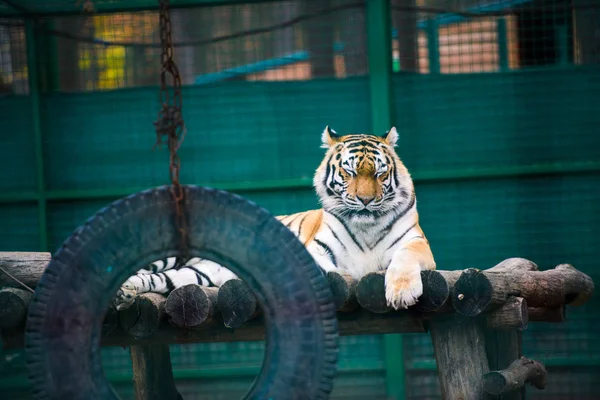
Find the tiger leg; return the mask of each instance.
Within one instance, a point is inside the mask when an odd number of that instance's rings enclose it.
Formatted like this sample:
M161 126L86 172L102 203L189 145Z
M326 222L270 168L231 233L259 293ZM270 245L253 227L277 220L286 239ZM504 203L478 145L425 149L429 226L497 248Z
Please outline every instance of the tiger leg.
M330 271L335 270L338 268L335 263L335 259L328 249L319 244L320 243L316 241L312 241L307 247L308 252L313 258L316 263L325 274Z
M118 292L115 298L114 303L118 310L125 308L132 304L136 296L147 292L158 293L167 295L173 290L189 284L198 284L204 286L219 286L227 280L237 277L232 272L216 263L206 259L194 258L183 264L179 263L174 265L170 263L163 264L166 268L156 269L157 272L153 272L149 273L145 270L132 276L125 281Z
M407 308L417 303L418 299L423 294L423 286L420 272L423 270L432 270L437 268L427 240L423 237L416 237L406 242L407 243L395 251L385 276L385 287L387 304L397 310L401 308Z

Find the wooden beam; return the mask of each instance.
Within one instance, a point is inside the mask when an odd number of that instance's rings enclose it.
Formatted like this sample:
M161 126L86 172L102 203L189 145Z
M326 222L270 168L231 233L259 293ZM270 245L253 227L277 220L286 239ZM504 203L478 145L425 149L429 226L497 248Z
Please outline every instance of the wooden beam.
M465 316L475 316L499 307L506 302L509 297L516 293L527 301L528 306L554 308L566 304L577 306L585 303L591 296L594 290L594 284L591 278L567 264L562 264L553 269L542 271L517 270L501 271L467 269L461 276L454 286L452 297L452 303L456 311Z
M454 314L456 308L464 314L478 316L477 321L495 330L510 332L526 328L528 321L562 322L565 318L565 304L583 304L594 290L592 279L568 265L561 265L552 270L540 271L534 262L512 257L485 271L472 270L460 271L422 271L423 293L416 305L408 310L396 311L387 306L384 293L385 271L368 274L358 282L342 271L330 272L327 276L338 313L338 320L342 335L426 332L426 326ZM257 300L242 280L231 280L218 289L189 285L175 290L166 298L160 294L150 293L139 296L132 307L117 314L113 308L108 310L103 323L103 345L115 345L260 340L264 339L263 320ZM23 327L31 298L14 278L34 288L51 258L49 253L0 253L0 298L0 325L4 324L1 334L6 348L22 347L23 343ZM487 290L472 290L486 286ZM465 285L475 282L475 286Z
M0 266L3 270L0 270L0 287L12 287L23 288L19 281L32 288L35 288L40 279L43 272L47 266L51 259L51 254L44 252L0 252Z
M157 329L153 331L152 335L145 337L135 337L128 333L120 326L108 333L102 335L101 346L124 346L142 344L162 344L213 342L264 341L264 317L258 317L235 329L227 328L219 321L211 320L193 329L183 329L172 325L164 318ZM353 313L338 313L338 324L341 336L371 334L402 333L423 333L427 331L421 318L408 311L381 315L371 313L365 310L359 310ZM24 327L17 329L1 331L2 340L5 348L22 348L24 343Z
M525 383L530 383L538 389L544 389L546 385L547 372L543 364L537 361L529 359L525 357L521 357L509 365L506 369L502 370L485 373L483 379L485 392L494 395L499 395L515 391L523 387Z
M498 309L493 311L486 315L487 327L495 329L515 329L522 330L526 328L528 323L528 310L527 303L522 297L512 297Z

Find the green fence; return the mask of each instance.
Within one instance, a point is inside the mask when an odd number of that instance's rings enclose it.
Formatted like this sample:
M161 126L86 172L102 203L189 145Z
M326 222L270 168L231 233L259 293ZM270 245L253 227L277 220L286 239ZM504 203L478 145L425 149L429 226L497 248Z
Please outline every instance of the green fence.
M320 133L327 123L340 132L384 132L394 123L400 134L399 152L415 179L422 223L440 269L487 268L510 256L530 257L544 269L567 261L598 281L597 257L600 249L600 100L600 60L595 33L600 23L600 1L433 1L386 0L344 1L197 2L172 0L175 43L176 57L184 78L183 107L188 133L182 147L182 181L231 190L258 202L276 215L319 206L311 186L312 175L321 157ZM152 151L155 138L152 124L159 109L157 84L159 63L157 20L152 1L93 1L96 13L82 18L80 1L22 1L18 10L0 3L0 171L0 250L54 251L79 224L113 199L168 182L168 158L165 149ZM345 337L333 399L435 399L440 397L430 339L427 334ZM532 324L524 334L524 353L547 364L550 376L545 392L528 391L531 399L599 399L600 355L598 301L594 298L582 308L569 309L566 324ZM262 361L262 342L172 346L172 359L178 386L186 399L237 399L248 388ZM0 391L11 399L29 398L22 352L5 352L0 363ZM105 371L123 398L133 398L129 352L119 348L103 349Z

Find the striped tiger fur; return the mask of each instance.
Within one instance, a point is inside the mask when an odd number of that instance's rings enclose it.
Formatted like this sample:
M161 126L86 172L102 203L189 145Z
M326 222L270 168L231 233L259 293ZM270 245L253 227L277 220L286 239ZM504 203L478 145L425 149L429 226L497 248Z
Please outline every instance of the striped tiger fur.
M325 272L337 269L345 271L357 279L372 271L385 270L385 294L388 304L395 309L408 308L416 303L423 290L420 273L424 269L435 269L436 265L428 242L420 226L413 183L408 171L394 150L399 135L394 127L382 137L366 134L339 135L327 126L322 134L322 147L326 149L326 154L316 171L313 183L323 208L276 217L293 232L305 246L321 269ZM115 300L118 309L124 308L132 302L135 295L146 292L168 293L175 288L192 283L208 286L218 286L237 276L227 269L209 260L196 258L187 261L174 258L157 261L142 269L124 283Z

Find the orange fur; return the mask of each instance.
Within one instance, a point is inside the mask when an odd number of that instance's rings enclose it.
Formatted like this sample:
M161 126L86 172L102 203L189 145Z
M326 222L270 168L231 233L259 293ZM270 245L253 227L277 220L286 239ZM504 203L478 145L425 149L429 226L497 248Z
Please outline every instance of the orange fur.
M323 209L316 209L314 210L309 210L289 215L279 216L275 217L279 220L289 229L298 235L299 235L299 240L306 246L312 241L321 227L323 216Z

